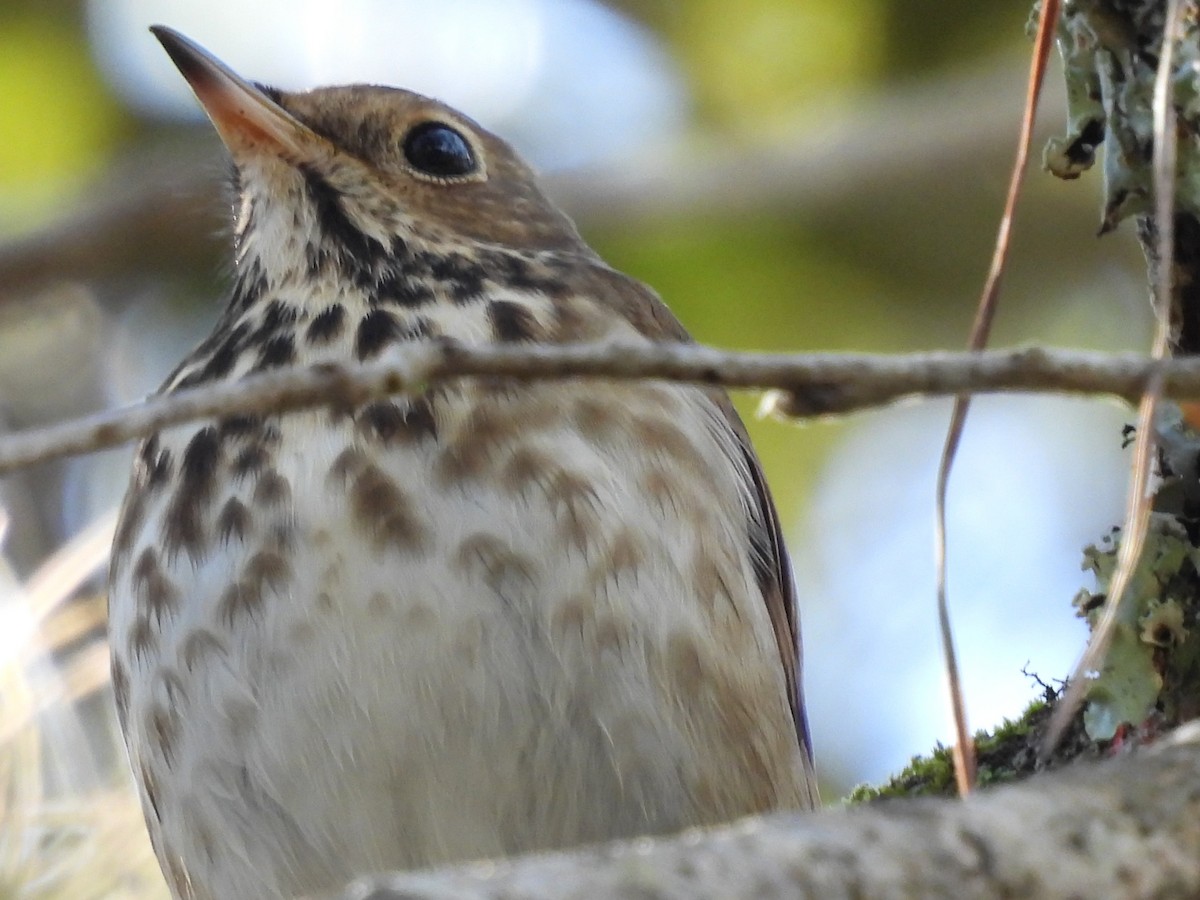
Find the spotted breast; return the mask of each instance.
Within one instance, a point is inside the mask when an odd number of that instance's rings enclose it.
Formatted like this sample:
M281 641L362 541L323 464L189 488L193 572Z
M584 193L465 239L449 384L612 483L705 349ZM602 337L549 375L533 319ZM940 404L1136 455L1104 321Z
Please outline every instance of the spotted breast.
M765 810L811 807L816 797L802 710L792 586L773 508L745 433L723 392L663 382L459 380L413 396L292 413L230 416L159 432L141 445L114 546L110 591L113 686L154 846L175 897L257 899L329 893L364 872L498 856L707 824ZM687 335L650 290L605 266L547 199L511 149L458 112L409 92L360 86L289 95L245 82L181 35L157 32L208 111L236 162L235 290L213 332L167 379L165 393L276 369L385 359L415 342L679 341Z

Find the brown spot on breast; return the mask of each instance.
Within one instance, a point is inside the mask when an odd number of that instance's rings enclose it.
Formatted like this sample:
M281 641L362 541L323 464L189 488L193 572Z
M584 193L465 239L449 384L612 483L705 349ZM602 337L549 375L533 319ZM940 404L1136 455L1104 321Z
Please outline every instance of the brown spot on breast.
M309 344L315 346L328 344L340 336L344 328L346 313L346 309L340 304L336 303L327 307L310 322L306 331L306 339Z
M263 604L267 590L283 593L291 577L291 569L286 559L279 553L273 550L263 550L253 555L244 568L240 578L226 589L218 603L218 612L222 622L232 628L241 616L255 616Z
M170 554L182 550L197 561L207 549L207 537L204 527L204 518L213 495L222 449L216 429L209 425L197 432L189 442L183 456L178 487L169 504L164 519L164 543Z
M435 468L436 475L443 485L476 478L489 468L491 458L504 443L513 439L519 431L519 425L514 418L492 407L480 405L475 408L472 413L456 432L453 439L438 458Z
M277 335L294 324L300 318L300 311L279 298L274 298L265 305L260 323L251 335L251 341L261 342Z
M180 720L175 710L160 704L154 704L147 716L146 725L151 744L168 768L174 766L176 744L179 736Z
M241 356L247 342L248 326L244 323L240 323L230 331L224 332L225 338L217 345L210 346L209 350L210 354L202 369L193 373L185 382L200 383L222 378L231 372ZM185 386L182 381L178 386Z
M128 645L130 654L137 659L147 656L157 650L158 640L158 628L152 624L149 616L142 612L136 616L128 636Z
M220 658L224 656L226 652L225 644L212 630L197 628L191 631L181 644L180 656L186 669L190 671L195 669L210 657Z
M682 431L669 420L646 416L635 418L632 431L634 439L643 451L664 457L706 479L711 478L711 470L696 449L688 440Z
M259 472L267 465L269 458L266 447L261 444L254 444L240 450L234 460L232 467L232 473L238 477L244 477Z
M356 428L367 439L379 441L385 448L397 444L418 442L427 439L437 440L437 427L430 399L423 397L409 402L379 401L367 405L356 415Z
M438 456L434 468L434 474L440 487L455 486L479 478L488 468L491 450L485 443L460 440L449 446Z
M260 348L258 358L254 366L254 371L264 371L287 365L293 362L295 355L294 340L292 334L278 334L267 339Z
M515 449L501 472L501 486L514 493L523 494L535 486L547 487L555 473L562 472L561 467L553 455L534 446L524 445Z
M217 603L217 614L221 623L229 629L235 628L241 616L252 617L261 604L263 599L261 592L256 591L242 579L230 584L222 594Z
M373 542L376 549L380 551L389 549L409 553L418 552L425 546L427 534L407 494L401 490L383 470L373 464L369 464L354 477L349 494L350 512L357 525Z
M616 430L627 424L621 414L623 408L609 400L596 397L581 397L576 400L570 414L573 425L583 436L596 441L610 440Z
M364 470L371 464L370 459L363 451L355 448L347 448L336 457L330 469L327 479L328 486L333 489L344 490L352 479Z
M551 626L557 636L563 639L570 638L576 640L581 639L587 624L593 620L596 605L592 599L575 596L568 598L554 606L551 613Z
M260 591L268 588L277 591L282 591L291 577L291 568L284 556L274 550L263 550L251 557L245 569L245 579Z
M630 529L626 527L620 529L609 541L602 558L594 565L589 574L589 583L594 587L599 587L608 582L618 586L623 577L636 580L639 567L643 559L642 543Z
M411 309L422 307L434 301L434 293L428 284L422 279L409 277L402 271L389 271L381 277L371 297L371 302L377 304L386 304Z
M453 485L463 481L476 479L490 469L504 447L544 429L556 422L561 414L551 395L541 392L518 391L511 394L501 390L487 393L487 402L479 402L449 438L444 451L435 465L435 476L442 485Z
M507 300L494 300L487 305L488 315L495 338L502 342L534 341L542 336L542 329L532 311L529 307Z
M594 541L600 537L599 498L595 488L590 480L581 475L561 469L550 478L547 494L558 522L560 534L565 543L587 556Z
M476 577L498 594L505 598L526 595L534 588L537 565L530 557L515 551L499 536L478 532L468 537L460 544L456 559L462 568Z
M290 554L296 550L296 526L288 517L284 517L271 524L268 530L267 538L262 545L266 548L286 554Z
M683 489L681 480L677 478L665 467L651 467L642 473L640 483L645 496L654 502L661 512L677 516L680 514L680 496Z
M602 654L607 652L622 656L632 644L633 631L629 619L622 614L605 615L597 620L595 630L595 644L598 651Z
M385 310L377 308L370 311L360 322L356 332L354 352L358 360L365 361L377 356L388 344L400 338L403 333L400 323L396 316Z
M232 497L226 503L217 519L216 527L219 538L227 544L233 540L244 541L251 527L252 519L248 508L238 497Z
M268 470L261 474L255 486L253 497L255 503L264 507L279 506L286 504L291 498L291 488L287 480L275 470Z
M139 609L147 615L153 616L155 623L160 626L165 615L174 613L178 600L178 591L171 581L167 578L160 567L157 554L152 548L146 548L139 557L132 574L133 589L138 596Z

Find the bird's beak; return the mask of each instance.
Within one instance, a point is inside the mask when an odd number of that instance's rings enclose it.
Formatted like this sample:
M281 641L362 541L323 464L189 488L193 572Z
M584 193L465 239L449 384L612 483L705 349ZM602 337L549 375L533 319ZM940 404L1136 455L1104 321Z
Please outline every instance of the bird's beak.
M191 87L225 144L234 154L252 147L267 147L284 156L297 156L308 129L258 87L242 78L200 46L178 32L163 26L152 26L150 30L159 41Z

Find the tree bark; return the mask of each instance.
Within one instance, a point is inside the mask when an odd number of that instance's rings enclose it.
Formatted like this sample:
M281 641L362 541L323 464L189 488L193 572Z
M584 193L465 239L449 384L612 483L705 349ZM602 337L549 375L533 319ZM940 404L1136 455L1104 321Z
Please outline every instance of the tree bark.
M780 815L671 838L619 843L597 848L362 880L346 891L341 900L399 900L587 898L729 898L733 897L846 898L1030 898L1191 898L1200 895L1200 726L1191 725L1150 748L1100 763L1077 765L1016 784L980 792L965 800L898 800L807 815Z

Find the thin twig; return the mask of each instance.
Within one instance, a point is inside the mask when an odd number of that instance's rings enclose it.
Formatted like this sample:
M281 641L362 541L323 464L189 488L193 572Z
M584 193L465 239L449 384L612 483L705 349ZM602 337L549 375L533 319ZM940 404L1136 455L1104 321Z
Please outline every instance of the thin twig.
M1116 629L1122 602L1136 572L1148 531L1153 496L1148 490L1156 447L1155 419L1163 390L1161 370L1150 380L1140 401L1131 477L1118 556L1105 602L1086 648L1072 674L1047 729L1041 755L1051 755L1081 704L1090 682L1089 673L1101 669ZM1176 123L1171 77L1182 24L1183 2L1168 0L1161 51L1155 79L1153 101L1154 136L1153 167L1157 248L1154 284L1156 328L1152 351L1153 359L1163 359L1167 356L1172 317L1174 253L1174 209L1177 148Z
M961 439L970 403L970 393L956 395L938 471L935 498L935 560L938 621L955 733L953 752L958 793L964 797L974 786L976 771L975 749L967 721L960 675L949 617L946 574L947 564L946 505L949 478ZM1017 150L989 271L972 326L968 343L969 350L977 351L986 347L998 302L1000 287L1007 262L1010 239L1017 201L1021 193L1046 66L1057 26L1059 10L1058 0L1042 0Z
M769 411L797 418L841 414L879 406L907 396L941 396L972 392L1020 391L1115 395L1135 403L1156 373L1162 372L1165 396L1200 399L1200 359L1155 361L1137 354L1117 354L1038 348L972 353L939 352L903 355L843 354L761 354L721 351L697 345L587 345L538 347L413 345L386 362L364 366L285 370L249 377L242 381L194 388L122 408L0 438L0 475L41 462L113 447L184 422L236 414L273 413L330 405L351 406L382 395L423 391L430 383L466 376L496 376L527 380L587 377L621 380L649 378L741 388L781 388L784 392Z

